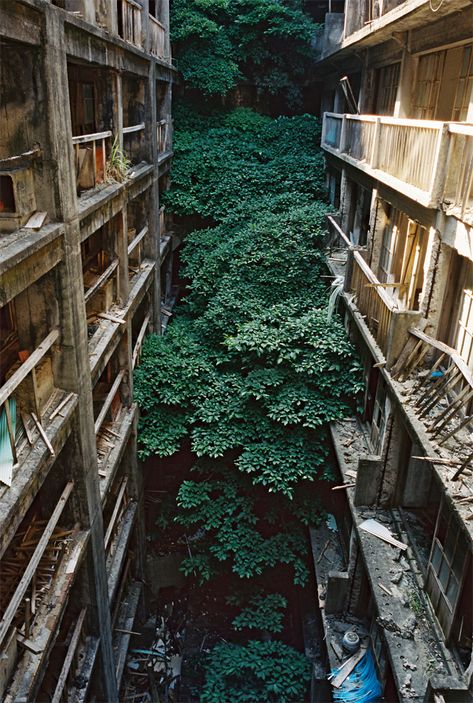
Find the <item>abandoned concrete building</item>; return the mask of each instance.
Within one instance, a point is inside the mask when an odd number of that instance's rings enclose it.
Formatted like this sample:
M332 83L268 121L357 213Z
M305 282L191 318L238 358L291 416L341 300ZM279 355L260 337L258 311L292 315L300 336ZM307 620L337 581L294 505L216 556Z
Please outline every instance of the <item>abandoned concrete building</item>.
M313 549L320 607L330 663L338 666L342 634L356 622L358 632L370 635L386 701L454 702L471 700L472 651L473 307L473 8L469 1L390 0L386 2L346 0L344 12L330 12L316 41L317 69L322 86L323 146L326 155L328 188L335 215L328 217L327 252L345 323L364 364L365 394L360 415L332 426L333 447L340 471L340 491L334 491L333 510L323 531L313 532Z
M169 317L168 305L172 297L172 237L167 233L159 195L168 185L172 146L170 111L174 70L170 54L168 1L161 0L1 0L0 5L0 231L1 235L0 524L1 621L0 626L0 699L4 701L87 701L92 690L99 700L117 701L129 638L142 591L142 518L139 476L136 467L136 407L132 401L132 375L147 330L159 330Z
M159 195L168 188L172 151L171 96L176 73L170 52L168 0L0 0L0 369L0 699L6 701L117 701L130 637L141 601L144 570L142 491L136 456L137 409L133 402L133 374L146 333L165 329L175 296L177 236L168 231ZM316 72L322 91L322 146L326 154L328 191L334 212L327 220L327 259L346 328L364 362L365 400L359 415L332 425L333 454L340 471L327 522L311 532L321 622L327 646L313 670L312 703L330 700L327 668L341 664L343 636L355 629L363 643L370 638L386 702L454 703L472 700L473 385L473 7L470 0L345 0L335 0L316 39Z

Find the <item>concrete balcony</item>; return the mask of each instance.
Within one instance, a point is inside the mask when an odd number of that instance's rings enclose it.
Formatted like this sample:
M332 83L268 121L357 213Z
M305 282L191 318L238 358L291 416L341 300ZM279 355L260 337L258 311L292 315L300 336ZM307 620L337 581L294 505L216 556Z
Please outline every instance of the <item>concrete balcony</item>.
M400 192L428 208L443 208L448 214L453 215L469 223L473 223L473 125L457 123L360 115L325 113L323 122L322 145L324 150L366 173L378 181Z
M166 30L163 24L157 19L151 15L149 15L149 30L150 52L151 54L160 59L165 59L166 47Z
M364 258L365 249L351 244L347 236L332 217L328 217L329 233L326 242L329 267L334 276L344 277L344 289L353 304L362 316L365 324L389 367L397 359L408 340L408 330L417 323L421 316L420 311L404 309L399 301L386 290L386 286L380 282Z
M472 437L473 425L473 373L457 351L444 343L431 337L420 329L421 311L402 309L394 296L387 292L385 284L381 284L364 258L365 249L353 245L333 217L328 216L329 229L326 241L327 264L333 276L344 281L342 299L377 364L381 368L393 390L402 400L402 406L408 412L417 436L422 443L426 455L438 460L439 471L445 471L447 482L465 481L465 474L473 469ZM450 483L453 493L458 492L458 484Z

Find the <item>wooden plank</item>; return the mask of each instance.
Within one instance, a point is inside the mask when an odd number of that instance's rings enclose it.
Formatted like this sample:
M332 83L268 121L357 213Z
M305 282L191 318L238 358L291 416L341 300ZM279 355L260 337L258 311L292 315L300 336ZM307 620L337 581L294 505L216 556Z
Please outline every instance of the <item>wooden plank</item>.
M141 242L148 232L148 226L146 225L132 241L128 246L128 254L131 254L134 249Z
M28 650L37 655L44 651L43 648L38 647L33 641L25 637L21 633L17 633L16 638L19 644Z
M101 410L95 422L95 434L97 434L103 422L115 395L118 390L121 383L123 379L125 374L125 370L120 371L111 388L107 395Z
M136 362L137 361L144 337L146 333L150 319L150 313L145 318L145 319L140 329L139 335L138 335L135 346L133 350L132 361L132 368L135 368Z
M466 363L458 354L457 350L435 339L430 337L416 328L410 328L409 333L416 337L424 341L440 351L445 353L450 356L469 384L473 387L473 372L468 367Z
M467 458L457 471L452 477L451 480L454 481L458 480L458 479L465 469L467 469L469 464L473 463L473 451ZM473 496L471 497L464 500L473 500Z
M90 299L104 284L112 275L117 268L119 263L116 258L99 277L93 285L85 292L84 296L87 303Z
M128 134L144 130L145 128L145 123L140 123L140 124L128 127L124 127L122 130L123 135L124 134Z
M357 263L367 279L372 283L376 284L379 283L377 278L371 269L358 251L353 251L353 255ZM386 292L381 288L377 288L376 293L381 299L385 306L392 312L396 309L394 303Z
M336 221L330 216L327 216L327 220L331 223L330 224L336 231L347 247L347 248L351 248L352 244L347 236L343 231Z
M97 317L111 321L120 324L126 324L126 320L110 314L106 313L99 313L98 312Z
M37 212L32 215L24 226L24 228L28 229L39 230L43 225L45 221L47 216L47 212Z
M118 495L115 504L107 529L104 540L104 546L105 550L107 549L115 524L120 508L121 504L126 488L128 480L128 476L125 476L122 481Z
M50 703L60 703L67 679L80 638L82 626L87 612L87 608L83 608L80 613L76 623L74 629L67 651L66 655L53 696Z
M331 683L334 688L339 688L345 680L364 656L366 654L367 648L365 647L360 647L360 650L353 655L343 664L339 668L339 670L335 677L331 681Z
M338 490L352 488L356 486L356 483L351 483L347 484L344 484L332 487L331 491Z
M92 134L76 136L72 137L72 144L82 144L87 142L91 142L106 138L112 136L112 133L109 129L108 131L93 133Z
M26 436L27 436L27 440L31 447L33 444L33 436L29 427L28 418L27 414L23 413L21 413L21 417Z
M67 396L57 407L51 414L48 421L52 421L61 411L69 401L73 398L74 394L74 393L70 392Z
M459 425L458 425L442 438L440 440L438 443L440 446L446 442L449 438L453 436L463 428L471 422L473 422L473 414L465 417Z
M11 415L9 399L4 403L4 408L5 414L7 427L12 455L13 460L13 464L17 464L18 460L15 441L15 433L13 429L13 424Z
M0 648L3 643L19 607L42 557L61 515L74 486L74 482L70 481L66 485L40 539L23 575L8 605L0 622Z
M48 438L40 422L34 413L31 413L32 417L39 432L51 455L51 456L55 457L55 452L53 447Z
M47 353L59 336L59 330L53 330L17 370L0 389L0 406L4 404L7 399Z
M403 550L407 550L407 545L393 537L389 529L380 523L373 519L367 519L358 526L361 529L393 546L397 547Z

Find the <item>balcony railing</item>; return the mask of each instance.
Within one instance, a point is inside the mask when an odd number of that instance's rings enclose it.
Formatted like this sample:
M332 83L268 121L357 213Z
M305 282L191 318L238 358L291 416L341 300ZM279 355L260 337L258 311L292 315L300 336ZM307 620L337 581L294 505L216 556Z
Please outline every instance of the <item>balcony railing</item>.
M354 251L353 256L353 265L351 283L351 288L355 293L357 307L365 317L365 321L384 354L387 350L389 335L396 307L388 294L383 290L382 285L378 280L359 252Z
M165 58L165 27L155 18L151 15L149 15L149 25L150 47L150 52L158 58L163 59Z
M427 432L440 446L449 443L456 459L455 473L451 479L456 480L465 469L473 467L473 453L471 443L471 430L473 426L473 373L456 350L416 329L409 329L410 341L393 369L394 376L403 380L411 379L408 400L412 402L415 413L426 425ZM424 368L426 359L428 371Z
M38 346L34 351L12 374L0 389L0 424L1 434L0 439L2 446L0 469L0 481L10 486L12 482L12 474L14 466L18 464L18 445L16 429L16 403L17 397L27 399L34 409L31 413L35 426L40 433L51 454L55 454L42 426L42 407L54 391L51 365L46 364L39 377L39 371L52 347L59 335L58 330L53 330ZM23 413L22 417L29 443L33 444L33 440L26 422L26 417Z
M80 612L73 629L72 634L66 652L51 702L52 703L65 703L69 699L68 694L68 686L72 684L75 676L75 672L79 662L78 652L83 635L84 623L87 612L87 608L83 608Z
M164 119L157 122L157 136L158 152L162 153L166 152L170 150L171 136L171 128L169 120Z
M133 0L118 0L119 24L119 35L125 40L139 47L142 47L142 8L138 3Z
M77 185L78 189L89 189L94 187L105 180L106 174L107 150L109 146L109 140L112 135L112 131L106 131L86 135L76 136L72 138L75 151L75 161Z
M21 572L17 574L18 566L16 560L11 563L12 576L10 589L7 585L6 559L3 559L3 578L4 594L8 594L13 589L13 593L9 599L0 622L0 648L4 642L15 619L19 617L21 609L24 620L24 628L25 636L28 637L37 604L32 603L32 599L42 592L37 582L32 590L32 598L25 599L31 583L35 581L41 561L52 539L57 538L58 534L69 535L70 531L57 533L56 528L74 486L74 482L68 482L36 545L32 534L34 525L30 525L23 538L19 543L19 550L25 547L25 538L30 550L35 543L34 551L23 569L20 565ZM53 573L53 568L45 571ZM18 579L16 587L14 582Z
M144 146L145 124L141 123L136 125L125 127L122 129L123 135L124 149L128 158L132 164L137 164L144 159L145 154L144 151Z
M473 212L473 126L454 123L359 115L325 113L322 136L322 145L325 150L360 168L387 185L406 194L427 207L438 207L443 201L448 208L460 211L462 216Z

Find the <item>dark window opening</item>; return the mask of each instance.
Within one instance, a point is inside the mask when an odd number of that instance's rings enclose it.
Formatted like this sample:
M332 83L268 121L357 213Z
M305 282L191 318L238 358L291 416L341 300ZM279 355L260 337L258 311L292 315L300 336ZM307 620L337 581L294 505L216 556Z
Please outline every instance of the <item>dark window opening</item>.
M2 175L0 178L0 213L4 212L9 213L15 213L15 201L13 187L13 182L11 176Z

